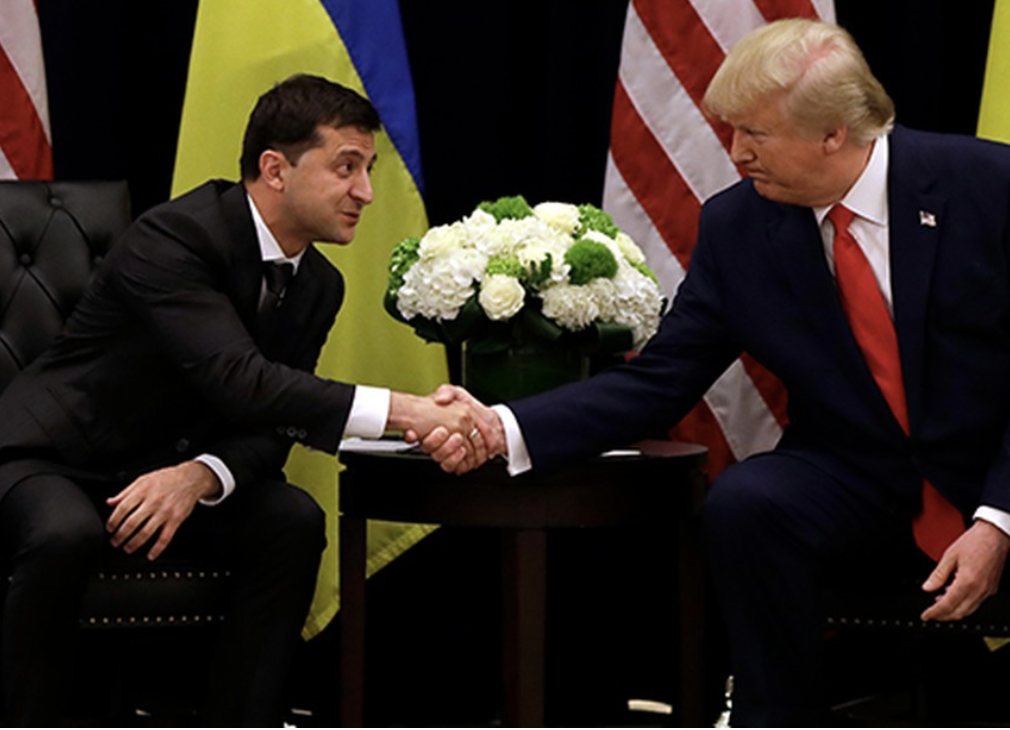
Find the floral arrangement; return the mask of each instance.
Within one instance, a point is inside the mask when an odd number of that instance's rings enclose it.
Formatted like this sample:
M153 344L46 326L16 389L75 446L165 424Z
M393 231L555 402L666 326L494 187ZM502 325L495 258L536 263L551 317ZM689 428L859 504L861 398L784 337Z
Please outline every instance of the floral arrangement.
M409 324L426 340L448 343L468 342L468 347L487 352L503 349L519 339L535 337L549 340L576 339L586 352L603 349L615 352L636 349L645 343L657 328L663 306L662 292L639 247L615 225L611 217L594 206L544 202L532 208L521 195L482 203L470 215L454 223L431 228L423 237L401 241L392 252L386 307L393 316Z

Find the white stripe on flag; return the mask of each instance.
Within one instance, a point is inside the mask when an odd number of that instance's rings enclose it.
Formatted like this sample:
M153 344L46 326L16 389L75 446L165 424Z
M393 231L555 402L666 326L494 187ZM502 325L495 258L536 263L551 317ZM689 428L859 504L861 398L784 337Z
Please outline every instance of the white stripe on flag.
M5 52L30 96L45 130L47 138L51 140L48 107L40 31L34 0L1 0L0 5L0 51Z
M638 51L622 55L620 78L636 110L697 198L701 200L739 180L739 175L722 144L656 46L637 13L628 13L624 42Z
M17 177L13 168L3 151L0 147L0 180L9 180L14 179Z
M725 53L753 29L764 23L764 18L752 2L736 2L724 0L689 0L704 22L713 37ZM731 6L731 11L727 11L727 5Z

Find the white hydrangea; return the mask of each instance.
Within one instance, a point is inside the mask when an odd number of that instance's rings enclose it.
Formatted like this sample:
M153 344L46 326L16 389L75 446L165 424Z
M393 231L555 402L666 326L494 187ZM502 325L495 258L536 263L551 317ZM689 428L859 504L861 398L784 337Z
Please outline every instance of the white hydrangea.
M468 248L458 248L442 258L425 260L421 258L404 276L404 282L398 293L397 306L401 314L408 320L418 315L431 319L454 320L460 309L473 294L475 283L480 280L488 259L478 251Z
M657 329L661 318L663 299L659 288L652 279L626 263L622 262L614 279L607 281L611 288L610 294L612 306L606 320L627 326L632 330L635 349L640 349Z
M599 307L591 289L585 286L579 286L568 284L560 284L543 290L540 295L543 301L543 314L551 319L555 320L560 326L571 331L578 331L584 329L594 322L599 317Z
M522 309L525 299L525 291L522 285L516 278L503 274L495 274L489 276L481 283L478 301L489 318L496 321L502 321L510 319Z
M574 234L578 227L580 215L577 206L565 203L545 202L539 204L533 208L534 215L539 219L559 231L569 235Z

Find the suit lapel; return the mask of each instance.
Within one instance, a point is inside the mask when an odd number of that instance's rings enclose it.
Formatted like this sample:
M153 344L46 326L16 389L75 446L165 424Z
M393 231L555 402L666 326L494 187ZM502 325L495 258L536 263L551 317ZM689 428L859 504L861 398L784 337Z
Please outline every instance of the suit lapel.
M222 211L228 230L233 232L234 239L233 256L233 264L230 271L230 282L233 295L232 299L241 318L250 332L254 332L256 313L262 285L261 254L255 228L244 188L240 183L222 194Z
M808 331L820 340L820 344L833 360L843 366L844 371L861 373L858 385L876 387L852 333L838 298L836 285L825 258L822 239L813 212L809 208L778 204L769 227L769 236L777 261L789 269L786 278L796 295L796 299L808 321Z
M916 423L922 399L922 376L928 303L937 248L944 220L945 197L933 192L936 177L913 148L908 145L899 127L891 135L888 189L889 201L890 255L894 317L900 351L910 424Z

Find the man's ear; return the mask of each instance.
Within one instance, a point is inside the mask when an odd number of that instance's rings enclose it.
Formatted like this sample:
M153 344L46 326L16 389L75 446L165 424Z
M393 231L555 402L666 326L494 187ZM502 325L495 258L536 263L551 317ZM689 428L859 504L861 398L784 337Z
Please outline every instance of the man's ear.
M833 154L842 149L848 137L848 128L843 126L827 132L822 139L822 148L826 154Z
M284 175L289 164L285 156L280 152L275 150L267 149L261 155L259 161L260 174L265 183L271 188L278 191L283 190L284 184Z

